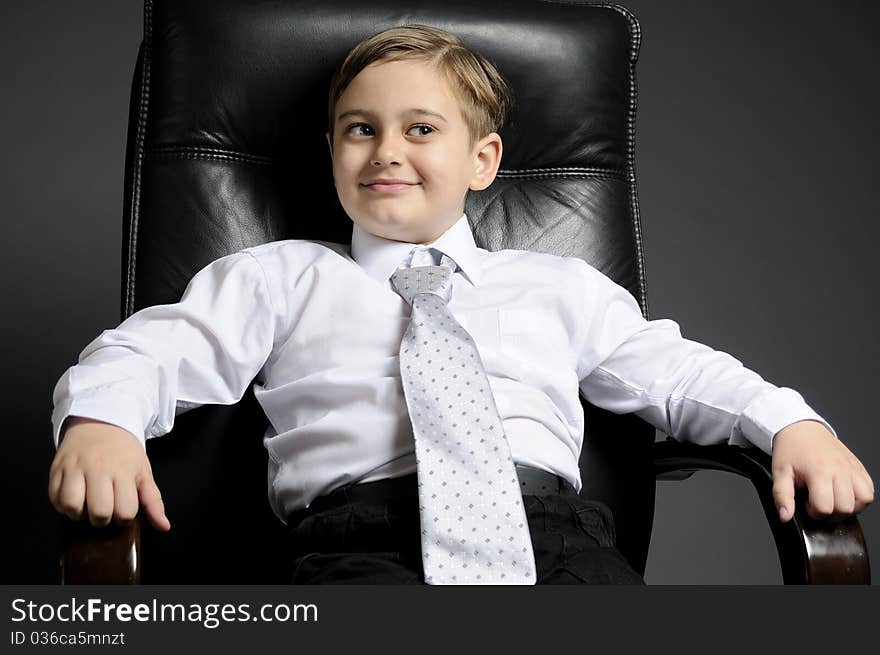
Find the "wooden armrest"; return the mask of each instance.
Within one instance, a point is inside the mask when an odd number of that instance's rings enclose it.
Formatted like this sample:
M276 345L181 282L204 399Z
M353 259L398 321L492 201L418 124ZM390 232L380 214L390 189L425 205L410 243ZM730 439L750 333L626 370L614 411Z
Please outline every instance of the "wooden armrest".
M63 516L63 552L60 563L61 577L61 584L139 584L141 576L140 537L140 514L126 526L109 525L103 528L97 528L91 525L88 520L73 521Z
M825 519L813 519L806 511L807 488L796 488L794 517L784 524L779 518L772 493L772 457L756 447L745 448L723 444L707 446L679 442L668 436L666 441L653 443L653 460L657 479L682 479L691 475L695 470L720 470L739 474L751 480L758 494L773 535L782 568L784 584L870 584L870 569L867 546L859 521L855 515L840 521Z

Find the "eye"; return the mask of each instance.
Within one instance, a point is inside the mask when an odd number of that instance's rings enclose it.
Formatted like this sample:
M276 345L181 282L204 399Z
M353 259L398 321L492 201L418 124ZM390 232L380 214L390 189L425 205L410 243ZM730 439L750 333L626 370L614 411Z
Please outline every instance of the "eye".
M349 134L362 135L352 131L353 128L357 128L362 127L371 130L372 128L368 125L364 123L354 123L356 124L349 125L346 129L346 133Z
M426 136L430 133L434 131L434 130L431 126L425 125L416 125L411 128L410 127L410 131L414 129L424 130L428 130L430 132L426 133L421 133L417 135L419 136Z

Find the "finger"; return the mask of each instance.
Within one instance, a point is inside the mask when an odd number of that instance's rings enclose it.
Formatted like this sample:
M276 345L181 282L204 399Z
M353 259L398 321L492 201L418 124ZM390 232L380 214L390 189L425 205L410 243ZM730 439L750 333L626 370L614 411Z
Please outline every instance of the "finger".
M74 472L64 470L63 472L59 495L59 511L74 520L79 520L83 518L85 497L85 481L82 473L78 470Z
M834 503L832 517L840 519L845 518L853 513L855 505L854 493L853 489L852 478L848 472L833 475L832 485L834 494Z
M113 479L114 501L113 520L117 525L122 524L127 524L136 517L138 506L137 490L134 481L130 478L117 477Z
M151 475L148 472L142 479L138 488L140 501L148 518L153 526L157 529L164 531L170 530L170 522L166 516L161 494Z
M865 472L864 474L856 474L853 478L853 484L855 499L855 506L854 511L858 513L862 511L867 505L874 501L874 485L869 475Z
M59 500L60 491L63 480L63 469L57 469L53 468L50 473L47 492L50 501L55 510L59 512L62 512Z
M855 501L852 476L847 472L833 475L834 503L834 510L838 512L843 512L849 514L853 512Z
M103 527L109 524L112 516L114 499L112 478L106 475L94 474L87 479L86 486L86 503L90 520L94 527Z
M862 507L873 502L875 492L874 483L863 463L853 455L856 473L853 476L853 480L856 491L856 502L857 506L862 503Z
M821 519L826 518L833 512L834 506L834 494L832 484L832 480L828 475L823 474L819 475L813 475L807 478L808 496L808 514L815 519Z
M773 495L774 501L781 521L786 522L793 516L794 498L794 480L792 468L788 466L774 470Z

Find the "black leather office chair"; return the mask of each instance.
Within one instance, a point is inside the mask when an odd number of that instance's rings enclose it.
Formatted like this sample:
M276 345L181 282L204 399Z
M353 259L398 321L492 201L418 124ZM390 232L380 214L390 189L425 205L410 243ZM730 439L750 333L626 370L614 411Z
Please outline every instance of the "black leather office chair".
M478 246L491 250L513 247L582 258L631 291L648 317L635 169L636 62L640 43L639 22L623 7L554 1L424 2L411 0L254 2L225 0L145 0L145 32L133 79L126 158L121 319L148 305L177 302L193 274L216 258L263 242L292 238L349 243L352 225L336 199L324 135L329 77L349 49L362 38L392 25L416 22L447 28L495 62L512 85L516 99L512 127L504 133L504 158L496 181L486 191L469 194L466 209ZM268 506L266 454L261 441L268 422L250 390L236 406L204 406L178 415L171 434L148 441L147 450L174 529L165 535L138 521L125 528L96 529L66 520L62 576L67 583L286 583L291 575L282 526ZM609 504L616 520L618 547L637 571L644 574L653 521L656 479L684 479L697 469L719 469L750 477L759 495L778 548L785 583L869 583L869 567L863 535L855 516L841 523L810 520L799 493L795 520L781 525L773 504L770 458L759 449L655 442L655 428L633 415L614 415L585 403L586 432L581 463L585 496Z

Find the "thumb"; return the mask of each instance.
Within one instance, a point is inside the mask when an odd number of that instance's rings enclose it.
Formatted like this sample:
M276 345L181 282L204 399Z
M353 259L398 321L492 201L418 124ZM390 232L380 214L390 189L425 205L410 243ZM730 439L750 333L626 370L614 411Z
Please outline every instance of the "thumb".
M786 522L793 516L794 500L794 478L793 471L791 466L787 466L779 470L774 471L773 496L775 504L782 522Z
M139 482L138 491L141 504L151 523L156 529L167 532L171 526L166 514L160 491L153 478L149 465L148 463Z

